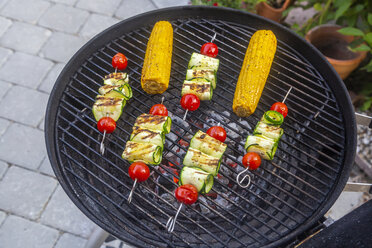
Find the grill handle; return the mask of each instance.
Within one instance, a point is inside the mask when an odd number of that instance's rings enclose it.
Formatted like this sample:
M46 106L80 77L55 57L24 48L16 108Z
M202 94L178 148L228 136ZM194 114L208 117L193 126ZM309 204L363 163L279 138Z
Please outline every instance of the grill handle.
M365 114L355 113L356 117L356 120L357 124L367 126L370 128L372 128L372 118L371 116L363 115Z

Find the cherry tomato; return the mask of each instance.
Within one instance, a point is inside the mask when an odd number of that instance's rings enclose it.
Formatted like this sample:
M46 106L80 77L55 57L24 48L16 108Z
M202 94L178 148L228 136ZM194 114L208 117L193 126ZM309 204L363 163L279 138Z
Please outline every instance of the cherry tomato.
M201 49L200 53L207 56L213 57L213 58L217 56L218 52L218 48L216 44L209 42L210 43L205 43L201 48Z
M190 205L196 202L198 198L198 192L196 187L192 185L188 184L186 184L178 187L175 191L175 196L179 202L189 205Z
M141 162L136 162L132 163L128 170L129 174L129 175L133 180L137 179L140 182L147 180L150 175L150 171L148 167L145 163Z
M117 53L117 54L113 56L112 61L112 65L113 67L118 69L119 70L124 70L127 66L128 60L125 55L121 53Z
M107 133L112 133L116 128L116 122L110 117L103 117L98 121L97 126L98 130L103 133L105 130L106 132Z
M207 134L212 137L222 142L224 142L226 139L226 132L224 128L220 126L213 126L207 130Z
M162 104L156 104L152 106L149 112L150 114L155 115L164 116L168 116L168 111L166 107Z
M243 166L247 168L248 166L250 170L255 170L260 166L261 162L261 158L257 153L253 152L247 152L249 153L245 154L242 160Z
M288 108L285 103L279 102L274 103L271 107L270 110L276 111L282 114L284 118L285 117L286 117L288 113Z
M192 94L185 94L181 99L180 103L182 107L182 108L186 109L190 111L194 111L199 108L200 104L200 100L199 99L196 95Z

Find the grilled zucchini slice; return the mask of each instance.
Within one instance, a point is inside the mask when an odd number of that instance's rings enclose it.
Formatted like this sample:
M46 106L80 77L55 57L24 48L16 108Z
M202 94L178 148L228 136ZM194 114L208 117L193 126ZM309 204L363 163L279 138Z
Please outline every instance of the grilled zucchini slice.
M116 85L104 85L99 88L98 92L102 95L109 97L115 97L124 98L127 100L129 100L132 96L132 90L129 84L125 83L125 84L120 86Z
M211 174L215 177L218 173L221 161L222 160L208 155L198 150L191 147L190 146L184 158L183 163L184 166L193 166L198 167Z
M219 66L219 59L214 58L194 52L192 55L188 65L188 69L196 69L207 68L212 70L217 71Z
M166 134L170 132L172 120L169 116L162 116L147 114L144 113L137 117L136 121L134 125L136 127L149 129L155 131L160 131L165 133Z
M213 175L197 167L190 167L184 166L181 171L180 173L180 177L179 184L181 185L190 184L196 187L199 193L208 193L211 189L213 186Z
M181 94L182 96L186 94L193 94L197 96L200 100L211 100L212 98L213 93L213 89L210 82L206 82L190 81L185 80L183 84Z
M130 137L130 141L132 141L142 143L151 143L162 147L162 150L164 145L165 136L162 131L154 130L152 130L144 128L134 127L132 133Z
M198 150L208 155L218 159L222 159L221 158L227 147L227 145L222 142L218 140L199 130L193 137L190 142L190 147Z
M192 81L195 79L199 79L203 78L207 80L211 83L213 89L217 88L216 87L216 83L217 79L216 73L213 69L205 68L200 68L198 69L188 69L186 75L186 80L190 80Z
M283 115L277 111L269 110L270 111L266 111L261 119L261 122L272 125L279 126L283 123L284 119Z
M255 152L259 154L262 158L267 160L271 160L273 159L278 146L278 141L276 141L272 139L263 137L264 136L248 136L246 141L245 148L248 152Z
M108 97L99 95L96 97L96 101L93 106L92 109L93 114L97 122L98 121L103 117L107 117L106 116L110 117L116 121L118 120L122 113L122 111L126 103L126 100L122 98Z
M162 158L162 147L154 144L148 143L143 143L131 141L128 141L124 150L122 154L122 158L130 162L141 161L142 161L147 164L156 165L157 165L161 162Z
M111 73L105 76L104 79L104 84L106 85L121 86L129 82L129 77L127 73L117 72L115 73Z
M264 137L273 139L274 141L278 141L281 137L283 134L283 129L277 126L267 124L263 122L259 121L253 133L253 135L258 136L262 136Z

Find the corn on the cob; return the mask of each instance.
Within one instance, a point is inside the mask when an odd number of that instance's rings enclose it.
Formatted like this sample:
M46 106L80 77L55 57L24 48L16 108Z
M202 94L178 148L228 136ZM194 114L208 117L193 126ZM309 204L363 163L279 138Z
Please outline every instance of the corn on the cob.
M170 76L171 66L171 62L173 42L173 30L172 26L169 22L165 21L158 21L155 25L151 33L147 46L144 62L142 70L141 85L143 90L149 94L161 94L168 88Z
M266 82L271 66L276 51L277 41L275 35L271 30L259 30L252 36L247 49L241 71L237 83L233 103L233 110L238 116L243 117L248 116L254 112L256 108Z

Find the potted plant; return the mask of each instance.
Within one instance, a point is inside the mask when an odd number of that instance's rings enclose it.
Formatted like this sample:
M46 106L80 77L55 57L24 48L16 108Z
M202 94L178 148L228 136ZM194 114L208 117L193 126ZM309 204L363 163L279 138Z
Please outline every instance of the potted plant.
M252 12L255 12L260 15L269 19L279 22L282 16L283 11L287 9L289 5L291 0L192 0L192 5L201 5L220 6L227 7L244 10Z
M300 0L295 3L305 9L312 7L318 12L306 22L302 27L292 26L300 35L306 34L305 38L320 50L334 67L343 80L361 63L361 61L365 58L367 53L371 53L372 49L372 2L368 0L335 0L319 1L309 0L304 3ZM372 60L367 65L362 68L372 73ZM326 24L331 22L336 25Z

